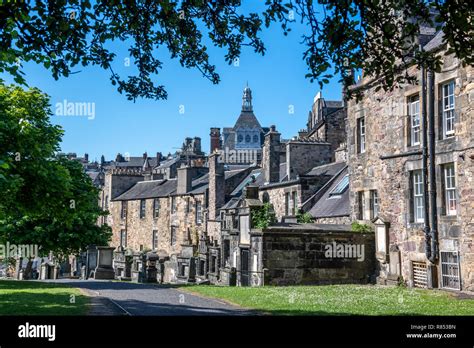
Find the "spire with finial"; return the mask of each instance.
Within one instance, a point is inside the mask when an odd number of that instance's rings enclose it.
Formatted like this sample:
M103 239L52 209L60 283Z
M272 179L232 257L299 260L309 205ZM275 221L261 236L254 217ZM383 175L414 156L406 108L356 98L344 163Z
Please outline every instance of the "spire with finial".
M242 111L247 111L249 112L253 111L252 104L252 94L251 90L248 86L248 81L247 84L245 88L244 88L242 100Z

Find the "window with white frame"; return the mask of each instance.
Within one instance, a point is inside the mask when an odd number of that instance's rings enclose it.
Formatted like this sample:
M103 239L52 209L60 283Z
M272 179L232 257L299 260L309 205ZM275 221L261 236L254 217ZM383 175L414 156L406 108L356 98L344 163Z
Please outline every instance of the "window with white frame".
M176 208L177 210L176 203L176 198L177 197L173 196L171 198L171 214L177 213L176 212Z
M201 224L202 222L202 206L201 202L197 200L195 203L196 207L196 222L197 224Z
M413 222L420 223L424 222L424 193L423 178L423 174L421 170L416 170L412 173L413 201Z
M370 190L370 205L371 219L374 219L379 213L379 199L377 190Z
M153 210L153 214L154 218L158 218L159 217L160 209L160 202L159 198L155 198L154 201Z
M446 215L456 215L457 207L457 195L455 174L455 170L454 163L450 163L443 166L444 185L444 191L445 203L444 201Z
M141 200L140 201L140 209L139 214L140 218L144 218L146 213L146 201L147 200L143 199Z
M125 229L122 229L120 232L120 246L122 247L126 247L127 245L127 233Z
M454 110L455 106L454 89L454 81L452 81L443 85L442 86L442 110L443 132L443 139L454 135L454 127L455 115Z
M366 150L366 135L365 122L365 118L362 117L357 120L358 143L358 152L363 154Z
M128 201L122 201L121 204L121 218L124 219L126 218L127 214L127 207Z
M157 250L158 248L158 232L157 230L153 230L152 233L152 246L153 250Z
M409 98L409 107L410 129L410 146L415 146L420 144L420 110L419 95Z

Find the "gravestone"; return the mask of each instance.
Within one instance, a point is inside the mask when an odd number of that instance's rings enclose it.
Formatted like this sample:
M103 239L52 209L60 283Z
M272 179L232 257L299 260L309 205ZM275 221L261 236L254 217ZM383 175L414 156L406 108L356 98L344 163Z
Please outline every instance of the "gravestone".
M113 253L114 247L107 247L101 246L97 248L97 265L94 272L94 279L115 279L115 273L113 267Z
M86 279L94 276L95 269L97 268L97 247L94 245L92 245L87 248L86 257Z
M133 255L127 255L125 250L123 248L119 247L117 251L114 252L114 257L113 264L116 278L122 280L131 280L131 270L133 259Z
M146 282L154 283L157 282L157 269L156 265L159 260L159 256L155 253L149 253L147 254L146 273Z
M134 282L145 282L146 280L146 255L144 254L138 253L133 255L133 258L131 274L131 280Z

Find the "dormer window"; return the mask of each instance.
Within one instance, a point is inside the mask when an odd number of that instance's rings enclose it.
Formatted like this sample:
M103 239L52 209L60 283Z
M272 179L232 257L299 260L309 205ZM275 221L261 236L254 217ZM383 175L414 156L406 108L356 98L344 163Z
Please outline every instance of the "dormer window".
M251 138L250 135L246 135L245 139L246 143L250 143L251 142Z
M239 143L243 142L243 135L239 134L237 138L237 140Z
M254 135L253 137L253 141L254 143L258 143L259 142L259 138L258 135Z

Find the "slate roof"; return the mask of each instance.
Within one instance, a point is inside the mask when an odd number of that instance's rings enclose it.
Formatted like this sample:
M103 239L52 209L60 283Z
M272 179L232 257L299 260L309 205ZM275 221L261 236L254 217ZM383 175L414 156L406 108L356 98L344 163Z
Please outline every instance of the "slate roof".
M162 169L167 168L178 162L181 159L177 156L170 159L166 159L166 160L160 162L160 165L156 168L158 169Z
M334 162L332 163L331 163L319 166L313 168L304 175L306 176L318 176L323 175L334 176L346 166L346 162Z
M340 171L338 175L331 179L330 182L321 188L324 192L320 198L311 208L309 212L313 217L318 218L333 217L348 216L350 215L349 194L349 187L340 195L330 195L331 192L348 173L347 166L344 170ZM321 192L317 192L316 195L319 193Z
M239 128L256 128L262 131L262 128L259 122L256 117L252 111L241 111L241 113L236 122L233 129L234 131Z
M128 190L113 200L115 201L144 199L150 198L165 197L172 193L176 190L177 186L177 179L172 179L168 180L160 180L142 181L137 183Z
M191 194L199 194L203 193L208 189L209 183L209 174L207 173L192 181L192 183L193 189L188 193ZM232 170L224 172L225 178L225 180L227 180L247 169L247 167L243 169Z
M177 185L177 179L161 180L155 180L141 181L137 183L128 190L113 200L116 200L114 201L129 200L148 199L149 198L165 197L176 193ZM209 174L207 173L197 178L192 181L192 190L185 194L203 194L208 189L209 183ZM229 179L247 169L246 168L237 170L225 171L225 180Z
M240 200L240 198L238 197L233 197L220 208L221 209L235 209L237 207Z
M115 161L111 162L111 167L117 168L132 167L143 167L145 160L142 156L138 156L140 157L129 157L128 161L119 162ZM155 157L147 157L148 162L151 167L153 168L156 166L157 162L157 158Z
M259 168L251 171L239 184L234 190L231 194L231 196L239 196L242 194L244 187L248 185L250 183L255 186L262 186L264 183L264 178L263 169Z

